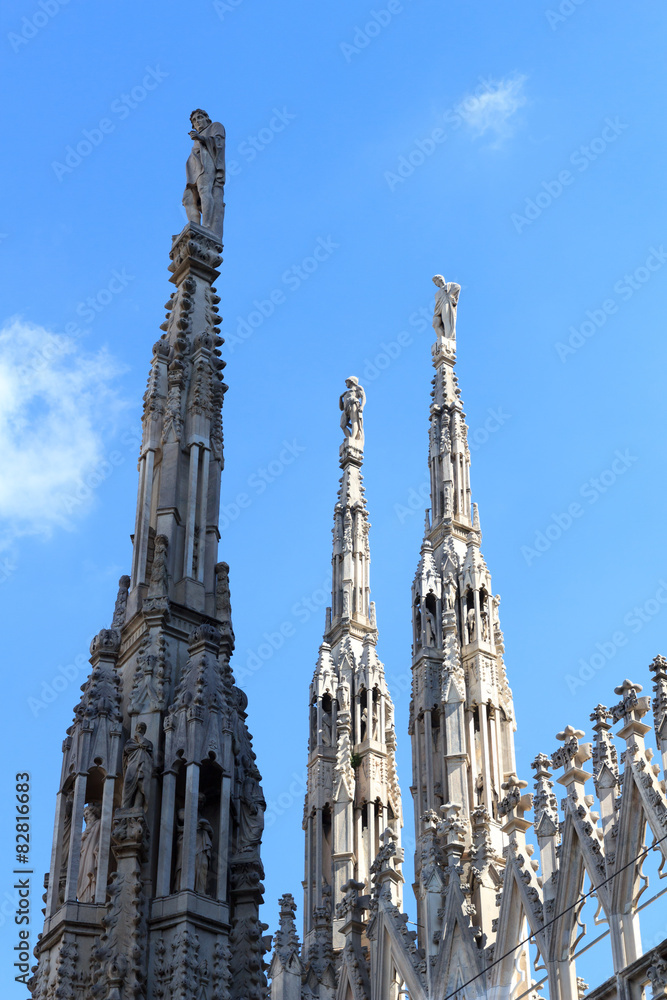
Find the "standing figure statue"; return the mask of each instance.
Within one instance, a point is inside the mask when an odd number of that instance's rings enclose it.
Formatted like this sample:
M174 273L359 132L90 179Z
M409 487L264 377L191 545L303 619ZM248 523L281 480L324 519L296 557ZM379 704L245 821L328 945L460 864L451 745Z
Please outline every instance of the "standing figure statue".
M345 436L359 448L363 448L364 441L363 420L363 409L366 399L364 390L354 375L345 380L347 390L340 396L339 405L342 412L340 425L344 432Z
M83 814L86 825L82 835L78 878L77 883L77 898L79 902L94 902L96 890L97 868L101 829L101 805L97 803L89 803L84 807Z
M148 790L152 773L153 761L153 744L145 737L146 725L143 721L136 725L135 736L126 742L123 752L123 760L124 774L121 808L131 808L136 806L145 808L148 796Z
M195 858L195 892L202 895L207 895L207 886L211 860L213 841L213 830L211 824L201 813L205 800L205 795L199 794L199 810L196 837Z
M212 122L207 113L201 109L197 109L189 116L193 127L189 134L194 141L192 150L186 164L186 186L183 197L183 203L189 221L201 225L222 239L224 212L225 158L225 129L220 122Z
M240 770L241 784L239 826L239 838L241 851L253 850L259 846L264 826L264 813L266 805L260 786L261 776L252 758L245 753L242 757Z
M446 282L442 275L435 275L432 280L437 287L433 323L433 327L439 337L456 340L456 327L457 307L461 286L453 282Z

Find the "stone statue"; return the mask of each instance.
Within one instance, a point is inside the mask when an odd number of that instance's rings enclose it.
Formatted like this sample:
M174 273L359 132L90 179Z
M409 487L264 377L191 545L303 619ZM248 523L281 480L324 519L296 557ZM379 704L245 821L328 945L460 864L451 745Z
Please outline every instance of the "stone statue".
M165 535L160 534L155 537L153 558L152 562L148 593L148 598L165 597L168 593L168 575L167 564L168 540Z
M476 620L474 608L470 608L467 613L466 620L468 636L468 642L472 642L475 640L476 626Z
M203 896L207 894L207 885L212 853L213 837L213 829L207 819L199 814L198 819L196 838L195 857L195 891ZM199 795L199 807L202 808L205 801L204 795Z
M186 164L186 185L183 197L183 203L189 221L201 225L222 239L224 211L225 157L225 130L221 123L211 121L207 113L201 109L197 109L189 116L193 127L189 134L194 141L192 150Z
M145 737L146 727L145 722L139 722L136 727L135 734L125 745L123 752L123 761L124 775L121 808L145 807L148 796L148 789L152 773L153 761L153 744Z
M322 726L321 733L323 745L331 746L332 736L332 714L323 710L321 718L322 720Z
M339 711L341 713L349 711L350 703L350 687L347 680L344 676L340 682L337 689L337 699Z
M244 754L241 761L241 792L239 826L240 841L244 850L252 849L260 844L264 825L264 813L266 805L260 786L260 774L254 762L249 755Z
M130 577L126 575L122 575L119 580L118 590L112 622L112 627L122 627L125 621L129 587L130 585Z
M363 448L364 441L363 420L363 409L366 399L364 389L359 384L358 380L354 375L345 380L347 390L340 396L339 405L342 412L340 425L346 437L358 447Z
M176 846L176 856L173 888L175 892L180 892L180 887L183 859L183 850L184 822L185 812L183 808L180 808L177 813Z
M82 835L78 878L77 883L77 898L79 902L94 902L96 888L97 868L101 829L101 807L99 803L89 803L84 808L83 814L86 825Z
M456 591L456 584L452 574L449 574L445 581L445 610L450 611L455 609Z
M436 640L435 617L432 611L428 608L426 608L426 640L427 646L436 646Z
M460 285L452 282L447 283L442 275L435 275L432 280L437 287L433 323L433 327L439 337L456 340L456 321L458 300L461 289Z
M483 641L488 641L489 637L489 626L488 613L485 609L481 609L481 636Z
M229 565L225 562L221 562L215 565L216 580L215 601L217 619L225 624L231 624L231 604L229 582Z

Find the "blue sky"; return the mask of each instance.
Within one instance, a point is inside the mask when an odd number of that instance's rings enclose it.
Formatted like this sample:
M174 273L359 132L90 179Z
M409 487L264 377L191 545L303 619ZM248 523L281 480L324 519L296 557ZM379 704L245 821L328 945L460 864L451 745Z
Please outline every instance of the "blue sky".
M2 12L5 156L0 164L5 200L0 243L5 284L0 319L0 591L4 616L6 765L0 780L8 803L16 770L33 773L34 869L47 870L61 743L86 672L80 667L92 635L110 621L118 578L130 565L140 401L167 297L169 238L185 224L181 202L191 109L200 105L226 125L229 170L221 292L227 342L222 557L230 563L236 644L235 665L250 699L249 719L268 802L266 921L274 928L277 896L291 890L299 903L303 861L301 822L308 687L324 622L339 438L337 402L346 375L357 374L367 390L365 478L371 518L372 581L383 658L395 700L405 812L410 824L408 710L410 588L422 533L430 377L432 274L463 284L458 320L459 374L473 446L473 494L480 507L485 553L501 603L507 666L516 702L520 775L531 780L530 762L568 722L587 730L589 712L626 676L648 685L648 662L666 648L667 608L659 599L665 566L665 309L667 270L664 7L599 0L512 3L360 0L333 5L237 0L183 4L8 2ZM10 955L11 842L7 826L0 834L5 867L0 873L2 954ZM288 620L296 632L256 671L251 653ZM285 294L270 316L255 316L277 288ZM301 266L317 246L328 248L316 270Z

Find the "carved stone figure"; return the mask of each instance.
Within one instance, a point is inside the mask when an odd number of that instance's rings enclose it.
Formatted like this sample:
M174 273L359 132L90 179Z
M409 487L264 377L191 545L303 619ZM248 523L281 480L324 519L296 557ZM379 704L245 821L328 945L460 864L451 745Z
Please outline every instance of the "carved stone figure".
M426 642L427 646L436 646L436 638L435 617L433 613L430 609L426 608Z
M337 699L339 711L341 713L349 711L350 703L350 687L348 681L344 678L342 678L337 690Z
M364 441L363 420L363 408L365 404L365 392L354 375L345 380L347 388L340 398L339 403L342 414L340 423L346 437L352 442L362 449Z
M450 573L444 583L445 603L445 610L450 611L455 609L456 593L456 584L452 575Z
M183 808L180 808L177 813L175 865L173 888L173 892L180 892L180 887L183 859L183 848L184 822L185 812Z
M229 565L225 562L221 562L215 565L216 579L216 597L215 601L216 609L216 616L218 620L226 624L231 624L231 604L229 582Z
M124 575L119 578L119 587L116 600L112 623L112 627L121 628L125 621L126 611L130 581L130 576Z
M156 536L155 541L148 593L148 598L165 597L168 593L168 575L167 564L168 540L166 536L161 534Z
M77 898L79 902L93 902L95 897L98 859L101 829L101 805L97 803L90 803L84 807L84 820L86 825L82 835L78 878L77 883Z
M198 108L189 116L193 127L189 134L193 141L193 147L186 164L186 185L183 197L183 203L189 221L201 225L222 239L224 212L225 157L225 130L221 123L212 121L206 112Z
M213 830L211 825L205 817L199 814L197 827L195 855L195 892L203 895L207 894L207 884L210 867L213 841ZM199 795L200 810L205 800L203 795Z
M456 340L456 321L458 300L461 289L460 285L453 282L446 282L442 275L435 275L432 280L437 287L433 324L433 328L438 336L447 339Z
M140 722L136 725L135 735L125 745L123 752L123 760L124 776L121 807L130 808L136 806L145 807L148 796L148 791L153 765L153 744L145 737L146 723Z
M331 746L332 736L332 714L323 710L321 718L322 722L321 734L322 736L322 743L327 746Z
M467 613L466 622L468 637L468 642L474 642L476 635L476 618L474 609L470 608Z
M488 641L489 637L489 633L488 612L485 610L481 610L481 633L483 641Z
M239 825L240 841L244 850L253 849L260 844L262 832L264 827L264 813L266 805L260 786L261 777L253 760L247 755L243 755L241 763L241 792Z

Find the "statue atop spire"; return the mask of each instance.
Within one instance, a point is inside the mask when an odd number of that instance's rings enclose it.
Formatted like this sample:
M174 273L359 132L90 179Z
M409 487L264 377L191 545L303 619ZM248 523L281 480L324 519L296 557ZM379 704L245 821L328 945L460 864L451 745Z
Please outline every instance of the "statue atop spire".
M189 117L193 126L188 135L193 139L193 146L186 164L186 186L182 197L188 220L207 229L222 240L224 212L225 157L225 128L220 122L212 122L206 111L197 108Z
M455 282L446 282L442 275L435 275L432 279L437 288L435 299L435 305L433 321L433 326L439 339L456 340L456 325L458 298L462 287Z
M363 411L366 399L364 390L355 376L350 376L345 380L346 390L340 397L339 404L342 414L340 424L346 438L343 447L348 443L357 450L362 451L364 446Z

